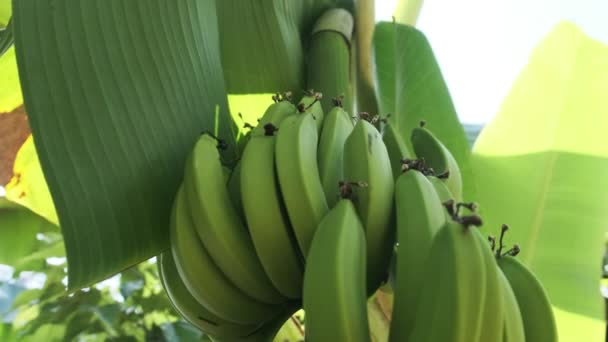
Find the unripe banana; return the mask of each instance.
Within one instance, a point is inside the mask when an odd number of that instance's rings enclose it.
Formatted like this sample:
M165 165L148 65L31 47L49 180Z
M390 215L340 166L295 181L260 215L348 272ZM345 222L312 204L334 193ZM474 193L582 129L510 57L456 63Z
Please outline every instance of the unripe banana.
M188 209L184 191L181 187L174 202L170 228L170 235L171 251L179 274L187 289L198 302L214 314L227 321L245 325L261 323L276 315L280 307L259 302L246 295L232 283L216 265L199 239Z
M275 167L275 134L270 131L268 136L253 136L245 150L240 162L242 166L241 183L242 200L248 228L257 253L266 273L278 291L286 297L294 299L301 298L303 274L303 267L299 254L299 248L288 219L287 214L280 192Z
M325 95L321 101L322 108L331 108L331 101L332 97L344 96L343 102L346 112L352 113L353 89L350 75L351 61L350 44L353 27L353 16L345 9L334 8L323 13L316 22L313 29L307 59L307 88L321 90Z
M310 114L300 114L287 117L281 124L277 135L275 147L275 164L280 186L281 193L302 255L306 257L317 226L329 209L327 203L318 172L317 159L317 143L318 135L315 120Z
M214 314L196 300L188 290L181 279L177 269L171 252L165 252L158 256L158 268L160 280L172 304L178 313L193 325L205 333L214 336L224 338L240 338L251 334L260 328L263 324L240 325L226 321Z
M283 120L290 115L293 115L297 113L297 110L296 106L287 100L282 98L277 102L270 105L267 109L264 114L261 118L258 124L252 131L252 136L262 136L266 135L266 131L265 127L269 124L273 126L278 128Z
M418 127L413 129L411 137L412 146L418 158L424 158L426 164L434 170L435 174L441 177L447 177L445 180L447 186L457 202L462 201L462 176L458 164L448 149L427 129L423 127Z
M484 265L485 265L486 283L484 299L484 309L479 324L481 332L479 341L501 341L504 333L505 316L505 304L502 285L499 276L500 271L496 262L488 240L483 235L477 228L471 232L478 238L480 246L482 250Z
M397 180L395 187L395 202L397 229L397 239L398 245L395 271L393 315L397 318L399 324L392 324L390 332L390 341L406 341L414 326L415 310L426 271L425 262L436 234L446 223L445 211L433 186L423 174L416 170L411 170L403 173Z
M361 341L370 341L367 313L366 278L366 251L364 230L351 201L347 199L342 199L328 213L320 223L311 246L307 261L304 282L304 288L303 307L306 312L306 341L311 342L340 341L356 342Z
M297 107L299 112L302 114L312 116L317 129L318 134L320 133L323 125L324 117L324 113L323 108L321 104L321 100L323 97L322 93L316 92L315 93L313 89L305 94L300 101Z
M367 187L356 187L353 200L366 232L368 264L367 262L368 276L367 281L368 293L373 293L386 277L395 239L393 202L394 182L387 150L377 129L371 124L364 120L359 120L354 129L345 142L344 153L344 179L366 183Z
M452 221L443 226L436 235L427 259L424 265L425 273L422 284L417 307L412 308L415 312L414 326L408 341L451 342L464 342L479 341L480 333L478 322L482 320L481 315L484 309L484 304L482 295L486 284L485 267L481 247L478 239L469 228ZM391 324L399 324L399 320L394 320Z
M410 159L413 157L413 153L408 148L397 127L389 120L383 128L383 140L388 152L394 179L396 180L402 174L402 164L401 160L406 159Z
M489 242L478 229L473 229L472 232L479 241L485 267L486 281L486 286L483 292L478 295L484 298L484 309L482 319L478 321L480 332L480 337L479 341L500 341L503 335L504 325L504 308L505 304L499 277L498 273L500 272L497 265L491 248ZM442 180L433 176L427 178L434 188L441 202L454 201L454 198L447 186Z
M556 325L551 304L547 295L542 285L535 275L514 257L507 255L502 255L497 258L498 264L509 282L517 300L523 321L526 341L543 342L556 342L558 338Z
M339 199L339 181L344 180L343 169L343 162L344 144L347 138L352 131L354 127L351 116L339 106L336 106L328 112L324 120L324 124L319 141L318 152L318 163L320 176L327 202L329 207L333 207Z
M241 195L241 184L240 186L241 178L241 171L242 167L239 159L236 164L233 170L230 171L228 176L227 185L228 190L230 199L235 209L240 220L244 223L245 221L245 217Z
M184 191L190 213L200 239L214 261L226 276L230 280L246 294L259 301L274 304L287 301L274 287L266 275L256 253L250 237L230 199L229 193L223 180L222 170L216 139L205 133L199 138L186 162L184 181Z
M510 284L504 274L499 268L498 273L503 297L504 303L504 331L502 342L526 342L525 338L524 325L518 303Z
M226 338L210 336L213 342L271 342L275 337L285 323L285 322L297 309L297 307L293 305L288 305L278 316L263 324L257 329L244 337L230 338Z

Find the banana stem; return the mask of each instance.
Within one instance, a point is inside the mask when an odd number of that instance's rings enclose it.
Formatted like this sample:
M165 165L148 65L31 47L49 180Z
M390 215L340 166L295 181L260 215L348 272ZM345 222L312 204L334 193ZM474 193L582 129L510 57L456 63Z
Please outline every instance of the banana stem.
M378 108L375 91L372 64L372 41L375 22L375 12L374 8L375 4L375 0L358 0L356 3L355 28L355 54L356 64L355 71L357 106L356 112L364 111L377 114Z

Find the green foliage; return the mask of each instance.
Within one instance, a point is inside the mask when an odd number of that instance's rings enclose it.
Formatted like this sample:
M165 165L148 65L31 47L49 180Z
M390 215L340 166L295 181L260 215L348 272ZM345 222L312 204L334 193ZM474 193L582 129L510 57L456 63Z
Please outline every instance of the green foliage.
M604 141L607 124L608 99L603 94L608 85L608 46L592 40L571 24L561 24L536 48L527 67L523 70L495 119L485 127L475 146L473 159L486 233L497 234L501 223L509 223L512 228L507 236L507 242L520 244L522 252L520 257L538 276L547 290L554 307L561 341L596 341L601 339L605 331L603 302L599 290L600 270L599 266L604 250L604 234L608 220L605 207L608 184L603 175L608 173L608 148Z
M15 1L13 20L22 89L41 163L59 215L69 261L69 286L73 289L82 288L152 256L167 248L169 210L187 152L201 130L212 130L233 145L218 46L219 42L214 1L184 1L168 3L163 1L119 2L64 0L51 3L45 0Z
M179 318L165 295L157 275L156 264L151 262L145 262L121 273L119 287L92 287L66 295L64 281L66 276L64 265L54 266L47 264L41 270L47 277L42 288L25 289L16 278L2 284L2 289L9 301L0 306L0 317L3 321L13 323L1 326L0 336L6 336L2 341L11 341L17 339L28 341L131 341L200 341L203 337L201 332Z

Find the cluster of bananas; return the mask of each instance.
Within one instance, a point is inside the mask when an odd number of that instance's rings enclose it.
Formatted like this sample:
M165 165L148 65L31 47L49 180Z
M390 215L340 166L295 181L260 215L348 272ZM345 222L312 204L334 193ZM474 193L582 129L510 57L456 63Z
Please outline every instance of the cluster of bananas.
M302 306L306 312L306 340L311 341L370 341L366 307L367 298L388 280L394 292L394 305L390 335L390 341L556 341L555 323L548 298L536 277L513 257L520 249L516 246L504 252L503 237L508 227L503 227L498 243L492 238L486 239L475 226L482 225L474 204L461 202L462 184L458 165L446 147L424 126L413 129L411 136L412 153L392 122L362 113L356 120L343 109L341 99L334 99L334 106L326 113L322 110L321 93L309 92L295 105L288 94L278 95L246 139L240 160L232 170L223 166L220 151L225 147L221 140L210 134L202 135L187 160L183 182L176 196L171 223L171 251L160 255L159 267L162 281L176 309L193 324L218 341L270 341L288 317Z
M352 87L350 83L350 37L353 25L349 12L333 8L319 18L311 37L307 86L335 94L346 94L345 98L332 99L310 90L297 102L290 93L277 94L255 128L239 141L240 159L231 170L222 165L223 141L209 133L200 136L187 160L183 182L175 198L170 229L171 249L159 257L160 278L174 306L187 320L217 341L270 341L292 313L302 307L306 310L306 341L370 341L366 301L383 283L393 289L394 300L389 341L520 342L556 342L556 328L549 300L537 278L514 258L518 247L503 251L504 226L498 241L485 238L476 227L482 224L472 203L462 203L462 182L459 167L449 150L423 125L412 130L409 145L392 121L365 113L352 117Z

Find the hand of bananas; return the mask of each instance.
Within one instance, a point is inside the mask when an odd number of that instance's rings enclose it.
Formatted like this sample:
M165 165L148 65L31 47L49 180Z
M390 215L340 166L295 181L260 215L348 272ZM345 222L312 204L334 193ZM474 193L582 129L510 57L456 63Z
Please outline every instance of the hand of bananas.
M221 157L222 139L204 133L196 143L186 163L183 182L175 197L170 228L171 250L159 256L159 269L162 282L177 311L215 341L271 341L284 322L301 306L306 310L306 341L371 341L366 308L367 298L388 280L395 295L389 341L520 342L555 342L557 338L552 309L544 290L535 276L514 258L518 246L503 252L504 225L497 247L494 238L485 239L477 228L481 223L472 203L462 203L462 183L458 165L446 147L423 125L411 132L411 151L392 121L362 113L355 119L343 106L344 98L335 98L332 105L318 93L310 91L297 103L292 103L292 93L279 94L244 141L241 158L233 169L224 168ZM330 58L320 47L327 45L348 49L344 36L334 30L320 31L313 40L311 58ZM338 94L351 94L348 78L309 75L309 82ZM350 57L348 53L336 54L336 74L348 74L349 70L340 70L340 59Z

